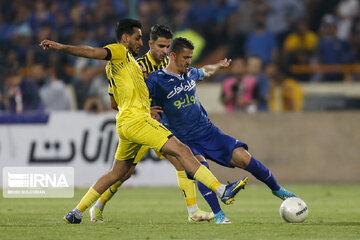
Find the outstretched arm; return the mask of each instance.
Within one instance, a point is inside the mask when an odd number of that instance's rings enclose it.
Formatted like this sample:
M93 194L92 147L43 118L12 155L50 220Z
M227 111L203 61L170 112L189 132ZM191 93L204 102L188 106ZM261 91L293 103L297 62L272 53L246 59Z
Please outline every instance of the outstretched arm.
M230 64L232 60L230 59L225 58L225 59L219 61L218 63L210 65L206 65L201 68L204 72L204 77L206 78L211 76L220 69L227 68Z
M54 41L48 40L44 40L38 45L42 46L44 50L53 49L71 54L72 55L89 58L95 59L99 59L103 60L105 59L107 55L107 51L103 48L98 48L84 45L80 46L67 45L59 43Z

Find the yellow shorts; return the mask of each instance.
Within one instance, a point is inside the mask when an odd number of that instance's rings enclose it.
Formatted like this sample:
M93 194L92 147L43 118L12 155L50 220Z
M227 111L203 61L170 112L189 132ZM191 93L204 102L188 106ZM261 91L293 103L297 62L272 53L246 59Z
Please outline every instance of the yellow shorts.
M119 142L115 156L116 160L127 160L134 159L142 146L152 148L159 153L163 146L173 134L164 126L160 123L147 115L143 115L139 117L125 123L122 123L121 126L117 126L117 130L119 137Z

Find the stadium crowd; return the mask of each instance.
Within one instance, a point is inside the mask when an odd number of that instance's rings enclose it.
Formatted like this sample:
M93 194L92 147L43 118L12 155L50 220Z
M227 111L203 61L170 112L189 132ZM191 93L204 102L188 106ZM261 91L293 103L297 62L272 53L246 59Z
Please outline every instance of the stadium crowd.
M231 71L218 75L210 80L222 82L223 89L221 99L227 112L238 110L246 112L265 111L300 111L302 107L303 93L299 81L341 81L349 77L339 73L313 74L293 74L289 69L292 64L347 64L360 62L360 33L359 0L353 0L170 0L141 0L137 1L115 0L37 0L33 1L9 0L0 2L0 91L0 108L1 112L22 113L29 111L50 111L75 109L98 112L110 110L109 98L107 92L108 82L104 73L105 62L91 60L42 50L39 44L43 39L51 39L65 44L80 45L103 46L115 41L114 27L119 18L136 17L143 23L143 37L144 45L140 52L140 56L148 51L147 43L151 26L157 23L168 25L177 36L183 36L193 41L197 50L194 54L193 63L199 66L215 62L226 57L233 58ZM358 80L354 74L353 80Z

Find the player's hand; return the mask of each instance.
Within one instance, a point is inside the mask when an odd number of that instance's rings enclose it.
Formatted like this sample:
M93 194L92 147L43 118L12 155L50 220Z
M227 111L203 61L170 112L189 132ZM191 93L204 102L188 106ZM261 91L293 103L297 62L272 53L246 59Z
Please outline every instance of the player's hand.
M222 68L226 68L231 64L232 60L233 59L229 59L225 58L225 59L219 61L218 63L221 69Z
M48 40L44 40L38 45L40 46L45 50L47 50L51 48L57 50L61 50L63 48L63 44L58 43L54 41Z
M158 121L160 121L161 118L160 113L163 113L162 107L160 106L154 106L150 108L151 116L154 119Z

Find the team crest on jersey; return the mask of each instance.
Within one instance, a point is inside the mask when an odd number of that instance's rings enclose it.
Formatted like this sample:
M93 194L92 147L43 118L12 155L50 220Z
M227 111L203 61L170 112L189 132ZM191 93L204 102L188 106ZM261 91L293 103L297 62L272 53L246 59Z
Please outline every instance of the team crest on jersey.
M193 80L189 81L189 80L185 82L187 83L181 83L180 86L175 86L173 90L167 95L167 99L169 99L176 95L177 94L181 93L183 91L190 91L196 86L196 82Z

